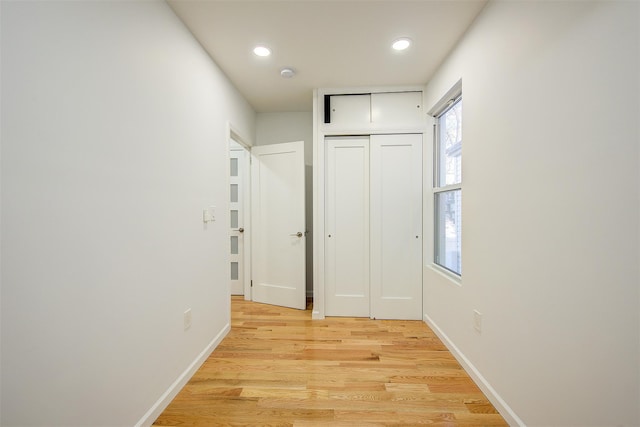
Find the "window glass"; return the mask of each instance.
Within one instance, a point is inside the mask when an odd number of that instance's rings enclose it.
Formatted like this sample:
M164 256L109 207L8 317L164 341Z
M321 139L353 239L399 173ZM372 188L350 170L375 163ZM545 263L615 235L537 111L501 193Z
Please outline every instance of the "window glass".
M231 158L230 161L230 176L235 177L239 176L238 175L238 159L236 158Z
M238 218L238 210L231 210L230 213L230 221L231 219L230 227L233 228L238 228L239 221Z
M435 198L435 216L436 230L435 259L436 263L447 269L460 275L462 274L461 259L461 190L454 190L436 193Z
M439 123L438 148L439 160L438 169L439 173L438 186L439 187L462 183L461 165L462 139L462 100L458 99L455 103L438 118Z
M231 184L230 189L230 202L234 203L238 203L238 184Z
M449 102L436 117L435 147L434 166L436 172L433 192L434 200L434 263L456 274L461 276L462 272L461 228L462 212L462 167L462 98L459 97Z

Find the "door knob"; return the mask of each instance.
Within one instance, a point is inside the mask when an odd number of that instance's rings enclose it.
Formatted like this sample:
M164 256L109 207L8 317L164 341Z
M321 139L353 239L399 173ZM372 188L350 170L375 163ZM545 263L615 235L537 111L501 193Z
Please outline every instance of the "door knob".
M303 236L303 233L302 232L298 232L294 234L290 234L290 236L294 236L301 237Z
M237 230L241 233L245 232L244 231L244 228L240 228Z

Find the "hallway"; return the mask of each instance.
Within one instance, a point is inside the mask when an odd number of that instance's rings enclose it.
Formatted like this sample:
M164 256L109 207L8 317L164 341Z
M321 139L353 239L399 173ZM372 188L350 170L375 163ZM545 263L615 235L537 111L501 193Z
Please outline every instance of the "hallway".
M302 311L248 302L239 297L232 297L232 330L184 388L155 422L155 426L192 425L205 425L376 426L401 426L423 424L446 426L501 426L507 424L433 332L422 321L384 321L361 318L332 318L312 322L310 310Z

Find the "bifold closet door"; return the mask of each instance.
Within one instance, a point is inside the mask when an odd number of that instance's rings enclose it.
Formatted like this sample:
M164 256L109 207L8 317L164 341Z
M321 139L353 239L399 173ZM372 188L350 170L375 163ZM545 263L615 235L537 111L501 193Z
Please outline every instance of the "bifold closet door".
M403 134L401 135L371 135L370 140L370 191L371 305L371 317L379 319L413 319L418 320L422 317L422 134Z
M326 155L325 244L325 311L327 316L345 316L370 317L369 218L369 137L326 137L325 142Z

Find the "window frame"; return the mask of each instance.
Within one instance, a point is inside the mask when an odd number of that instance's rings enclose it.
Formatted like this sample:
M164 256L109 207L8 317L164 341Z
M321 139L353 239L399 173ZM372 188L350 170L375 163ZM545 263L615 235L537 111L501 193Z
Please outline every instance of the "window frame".
M442 162L441 154L441 144L440 119L460 102L462 102L462 94L461 85L458 84L440 101L434 109L430 112L434 119L433 134L433 152L432 165L433 169L431 202L433 205L433 220L432 224L433 238L433 254L431 258L432 266L441 272L459 282L462 277L462 231L460 231L460 273L445 266L439 259L440 250L440 237L443 231L440 225L437 199L439 195L451 192L460 191L460 206L462 206L463 178L462 173L462 153L460 154L461 160L460 182L451 184L440 185L440 170Z

